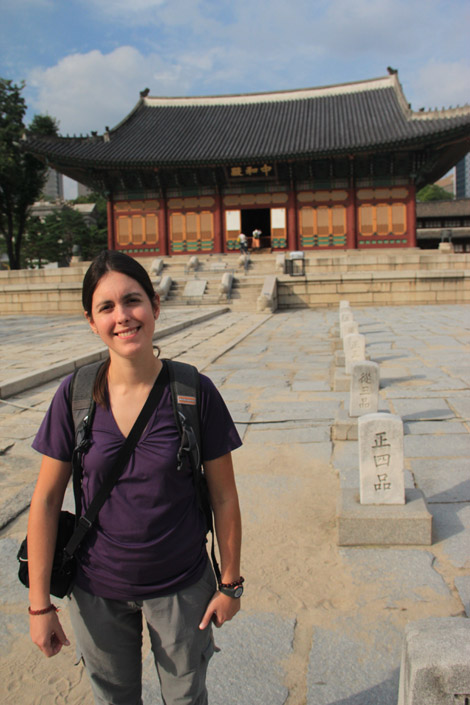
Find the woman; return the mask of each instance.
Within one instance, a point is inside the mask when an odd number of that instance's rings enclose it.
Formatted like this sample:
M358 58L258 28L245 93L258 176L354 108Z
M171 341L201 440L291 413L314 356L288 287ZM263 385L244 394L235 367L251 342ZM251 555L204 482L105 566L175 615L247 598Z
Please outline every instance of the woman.
M205 547L205 526L197 504L190 471L176 472L176 456L180 443L168 385L131 458L78 551L78 568L70 603L70 613L78 645L89 676L96 703L114 705L141 704L141 666L142 614L146 619L165 704L198 705L208 702L205 681L207 664L214 650L210 623L220 626L235 615L241 606L230 588L241 585L240 566L241 522L230 452L242 444L226 407L211 381L201 374L201 440L204 468L210 493L221 562L222 581L218 590ZM95 385L94 396L97 403L91 435L91 446L83 460L82 511L88 506L136 419L162 369L162 361L155 356L152 340L160 303L144 267L120 252L104 251L93 262L85 275L82 293L84 311L91 328L109 348L109 363ZM71 471L74 431L69 403L70 375L59 387L32 446L44 455L31 506L28 528L31 638L46 656L53 656L69 643L50 599L49 582L59 514Z

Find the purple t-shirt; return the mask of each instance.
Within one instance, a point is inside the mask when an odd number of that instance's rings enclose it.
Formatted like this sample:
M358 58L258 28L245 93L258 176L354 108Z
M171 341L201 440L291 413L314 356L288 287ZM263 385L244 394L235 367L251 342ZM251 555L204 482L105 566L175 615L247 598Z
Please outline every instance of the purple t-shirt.
M128 464L102 507L96 520L78 551L77 585L91 594L111 599L138 600L165 595L193 584L202 576L207 560L205 528L197 503L189 466L176 471L176 457L180 440L174 417L169 384L139 441ZM115 421L111 410L97 405L91 435L91 446L83 461L82 512L86 509L110 470L124 438ZM224 401L210 379L201 374L201 440L203 460L213 460L241 446L241 441ZM32 445L40 453L62 461L71 461L74 444L74 426L69 401L71 374L60 385Z

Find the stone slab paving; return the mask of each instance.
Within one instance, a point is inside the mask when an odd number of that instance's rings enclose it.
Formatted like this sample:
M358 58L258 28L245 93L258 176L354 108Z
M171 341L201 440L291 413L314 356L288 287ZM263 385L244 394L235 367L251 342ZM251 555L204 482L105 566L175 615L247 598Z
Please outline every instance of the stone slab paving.
M327 630L321 628L316 631L314 645L311 652L307 677L307 705L396 705L399 680L399 667L395 666L400 660L400 646L401 632L388 619L381 620L380 629L371 630L367 617L360 620L356 617L353 621L342 618L335 620L334 628ZM383 650L383 638L393 636L387 651ZM367 641L362 629L367 627Z
M460 576L455 579L455 583L458 590L461 598L464 605L467 617L470 617L470 574L465 576Z
M2 342L0 357L0 386L11 379L76 358L86 355L95 350L102 350L103 346L98 343L88 324L83 316L68 317L58 316L35 317L31 316L0 316L0 334ZM199 308L175 307L169 311L163 307L160 314L156 334L158 338L171 327L186 325L202 315L214 315L225 307L216 307L204 308L203 314Z
M212 705L275 703L293 705L396 705L401 644L405 623L423 617L468 614L470 584L470 498L468 477L470 396L468 366L461 364L470 351L470 319L468 309L460 306L355 309L360 332L366 335L367 353L381 365L381 405L405 417L406 487L418 486L425 494L434 519L434 539L432 547L338 549L336 544L335 505L340 483L349 488L358 482L357 442L331 442L329 434L336 412L348 395L327 388L333 349L330 332L338 317L335 310L299 310L262 317L231 313L161 340L162 354L195 362L217 383L244 438L244 447L234 454L247 543L243 563L248 587L238 619L214 634L222 651L215 656L208 671ZM28 446L58 382L52 382L9 399L19 407L0 405L1 498L0 519L16 504L16 514L27 504L36 474L37 456ZM2 657L10 679L15 671L15 644L27 643L26 592L16 581L15 551L27 525L24 511L0 533L0 562L7 567L0 579L0 627L4 636ZM22 692L41 696L40 688L52 688L74 656L39 662L31 651L31 671L49 669L48 683L25 682ZM160 703L150 655L144 661L144 704ZM41 365L49 354L47 340L56 337L38 324L39 340L35 358ZM21 345L30 356L35 321L29 320L15 353L21 365ZM86 702L87 683L74 684L69 703ZM4 705L14 705L13 690L8 684ZM84 334L75 321L78 339ZM65 352L51 346L54 356Z
M272 705L284 705L289 692L278 675L283 670L283 664L291 653L295 626L294 619L284 619L272 614L249 615L241 612L232 623L226 624L221 630L214 630L214 642L219 651L214 654L208 672L207 680L211 703L268 703ZM143 705L163 705L156 678L152 654L150 652L143 663ZM236 693L240 694L237 701Z

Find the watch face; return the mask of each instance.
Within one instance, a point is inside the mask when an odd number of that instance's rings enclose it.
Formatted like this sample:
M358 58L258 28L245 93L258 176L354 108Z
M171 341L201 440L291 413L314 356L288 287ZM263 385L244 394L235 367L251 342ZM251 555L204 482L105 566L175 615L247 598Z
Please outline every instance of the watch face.
M243 592L243 585L242 587L241 585L237 587L234 592L234 596L235 598L239 598L242 596Z

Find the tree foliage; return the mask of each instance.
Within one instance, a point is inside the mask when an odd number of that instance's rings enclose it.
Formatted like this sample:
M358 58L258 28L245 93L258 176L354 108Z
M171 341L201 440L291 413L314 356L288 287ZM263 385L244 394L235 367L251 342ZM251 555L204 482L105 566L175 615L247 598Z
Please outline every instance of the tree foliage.
M29 208L40 195L46 179L47 167L33 156L23 150L22 143L25 134L38 135L57 135L58 125L54 119L46 115L36 115L27 130L24 124L26 107L22 92L25 84L18 85L9 80L0 78L0 233L4 239L11 269L19 269L21 265L21 250Z
M81 214L68 205L48 215L42 220L34 216L27 221L23 252L24 263L29 267L40 267L49 262L56 262L61 266L68 266L74 252L74 247L78 247L79 252L83 260L90 260L103 249L107 246L107 233L106 222L102 223L98 214L97 225L88 226Z
M417 193L416 197L417 201L424 202L430 201L447 200L453 200L453 196L450 192L436 184L428 184Z

